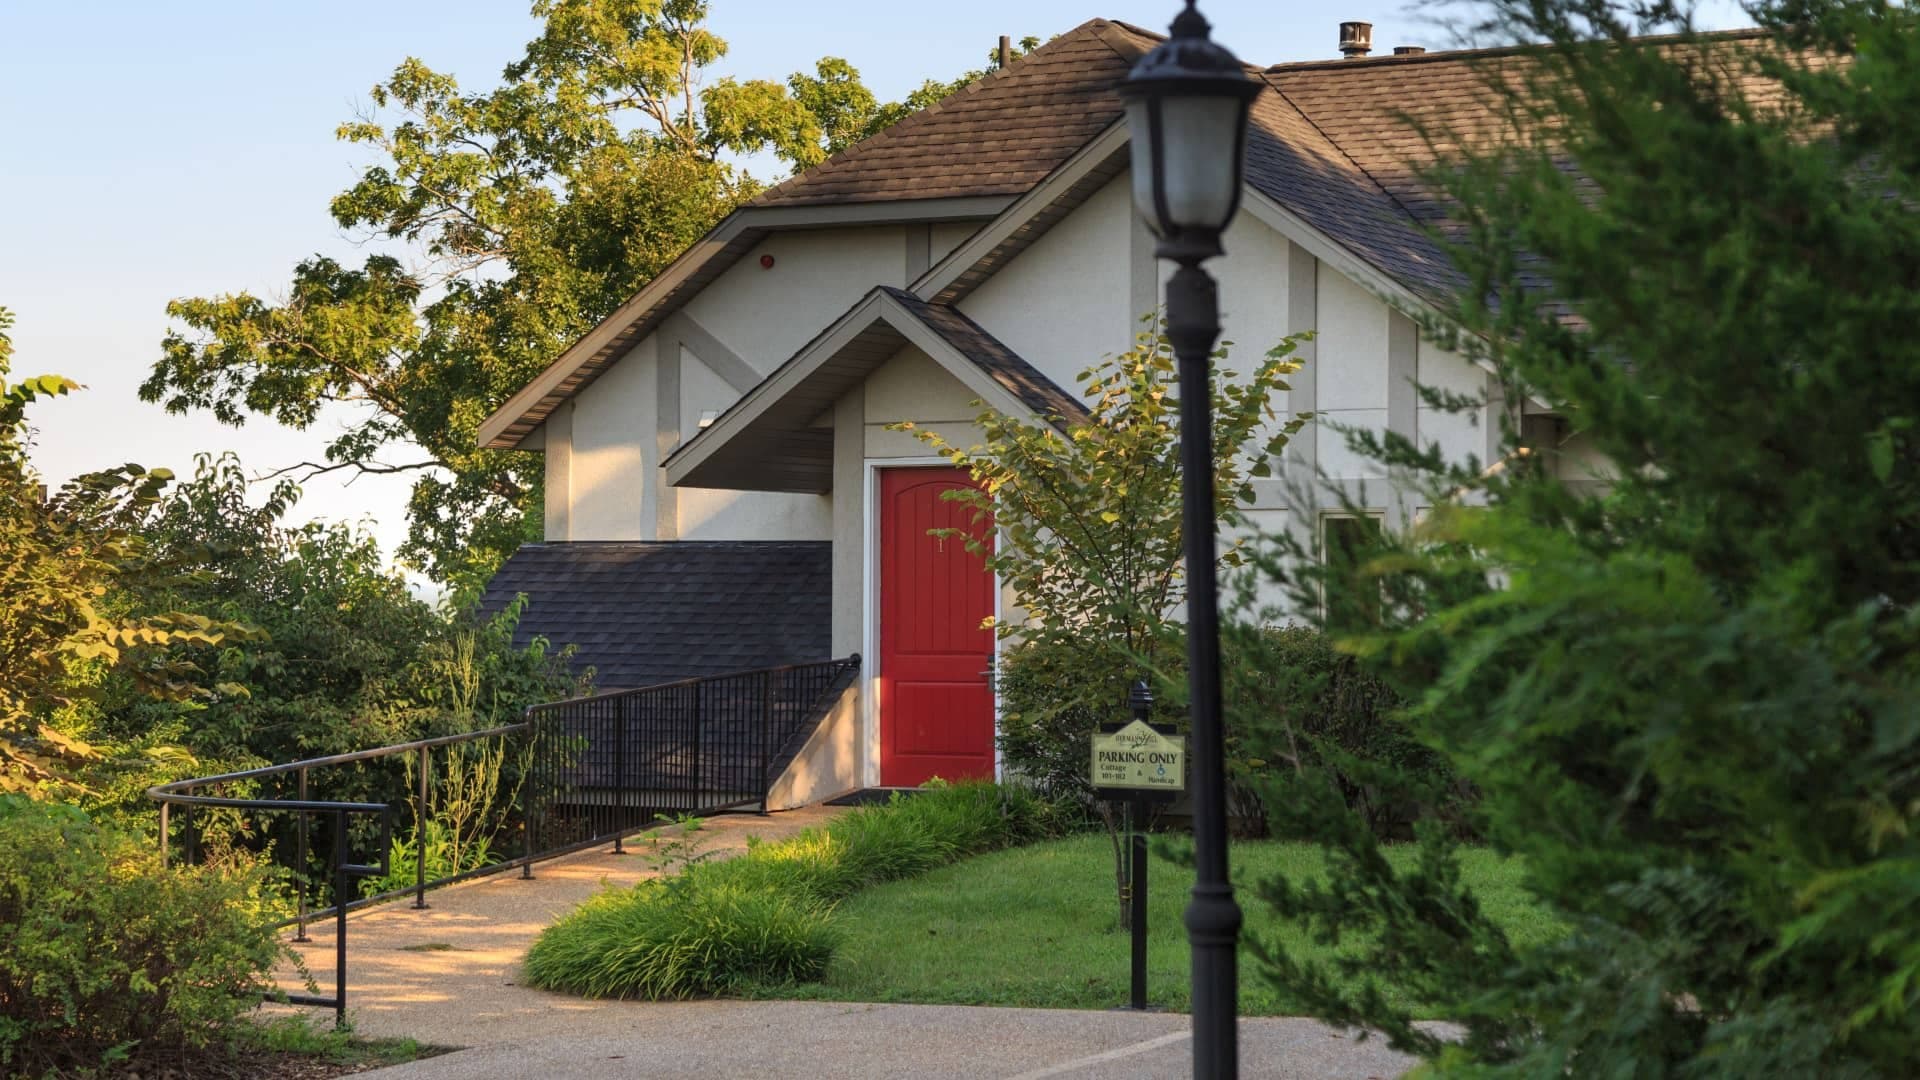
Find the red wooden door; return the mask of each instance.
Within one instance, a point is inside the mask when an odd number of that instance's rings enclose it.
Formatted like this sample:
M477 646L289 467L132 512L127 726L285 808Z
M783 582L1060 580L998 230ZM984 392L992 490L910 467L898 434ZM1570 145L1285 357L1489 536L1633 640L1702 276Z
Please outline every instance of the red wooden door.
M972 521L973 510L940 497L942 492L973 484L966 470L949 468L884 469L880 475L879 630L878 702L880 711L881 779L885 786L917 786L929 779L991 778L993 774L994 702L986 674L992 665L993 633L982 622L994 613L994 581L979 555L969 552L961 538L940 539L927 535L931 529L958 528L980 535L990 526Z

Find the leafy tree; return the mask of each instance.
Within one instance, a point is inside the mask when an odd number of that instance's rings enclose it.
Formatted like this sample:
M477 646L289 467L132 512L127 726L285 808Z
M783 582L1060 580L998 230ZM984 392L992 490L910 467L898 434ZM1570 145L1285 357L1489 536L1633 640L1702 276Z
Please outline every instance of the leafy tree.
M286 469L307 477L332 470L415 474L405 555L440 581L472 586L538 529L541 474L536 456L478 449L475 432L486 416L760 186L733 157L765 151L799 169L904 115L901 107L879 105L847 62L830 57L786 82L719 80L702 88L700 73L725 55L726 43L706 29L705 0L537 0L542 32L489 92L464 92L453 77L410 58L372 92L372 107L398 116L364 115L339 127L339 137L381 155L330 207L341 229L385 242L357 268L320 255L297 264L285 297L276 302L245 293L175 300L168 308L176 321L140 394L176 413L203 410L234 426L257 414L305 430L332 406L350 406L354 420L326 447L325 460ZM909 101L922 102L955 87L929 83Z
M256 503L238 459L200 457L196 474L151 509L143 525L155 553L180 570L177 586L157 602L209 613L260 628L264 637L245 648L224 648L196 658L216 678L219 693L192 706L181 739L196 754L225 761L281 762L513 722L527 705L571 695L575 685L566 668L569 653L548 656L543 641L528 649L514 649L511 637L517 609L491 622L475 623L459 610L438 611L414 594L404 578L386 565L372 536L341 524L285 525L282 519L299 492L286 480ZM134 737L160 722L153 709L121 711L109 721L117 738Z
M98 750L77 736L60 715L93 693L99 672L119 672L139 695L181 701L200 691L199 669L171 655L167 647L188 642L211 646L248 636L239 626L188 612L158 609L132 617L115 611L110 592L153 589L162 585L166 569L152 558L137 528L141 516L159 497L171 474L130 465L78 477L49 496L28 458L25 407L37 400L66 394L80 387L62 376L44 375L9 384L12 314L0 308L0 791L70 794L80 789L74 771L101 758Z
M985 410L977 419L981 443L962 448L934 430L898 424L970 474L980 487L954 490L943 496L971 508L976 525L990 521L992 529L936 530L936 535L961 539L1021 600L1023 616L997 624L995 633L1020 644L1053 682L1064 668L1076 674L1052 693L1026 693L1002 716L1002 746L1010 762L1052 781L1059 794L1090 799L1085 748L1098 723L1126 720L1128 689L1135 679L1179 674L1185 641L1179 614L1185 600L1175 362L1171 345L1157 325L1138 336L1135 347L1082 372L1078 379L1089 408L1086 419L1032 418ZM1301 364L1291 358L1298 339L1290 337L1269 352L1246 378L1224 367L1230 342L1216 351L1213 391L1216 511L1228 523L1254 500L1252 480L1272 474L1271 462L1307 417L1279 420L1270 403ZM1124 858L1110 806L1101 805L1115 843L1117 884L1126 888ZM1240 566L1243 547L1238 539L1220 546L1220 566ZM1015 678L1018 687L1033 688L1034 678ZM1079 768L1060 768L1060 762L1078 760Z
M1384 461L1427 477L1437 510L1411 534L1385 537L1349 571L1317 572L1305 558L1272 563L1306 599L1323 586L1364 602L1327 605L1346 647L1413 695L1409 721L1478 791L1475 824L1496 847L1526 858L1532 890L1567 931L1549 944L1521 948L1488 921L1462 880L1450 831L1427 821L1418 864L1399 873L1315 769L1291 775L1268 806L1330 849L1325 879L1272 881L1261 894L1283 914L1351 947L1339 966L1360 977L1356 992L1275 941L1263 944L1264 972L1319 1017L1372 1028L1460 1076L1893 1076L1910 1074L1920 1035L1920 710L1920 456L1915 414L1920 382L1920 29L1912 8L1846 1L1756 4L1762 39L1697 38L1671 9L1585 0L1511 0L1493 5L1492 28L1546 45L1490 83L1517 125L1441 162L1429 179L1456 202L1456 256L1473 281L1438 335L1490 363L1507 385L1553 403L1617 470L1607 491L1565 481L1553 446L1522 447L1511 430L1503 469L1446 461L1394 439L1367 444ZM1410 1024L1411 1002L1426 1002L1463 1029L1453 1042ZM1682 36L1643 44L1632 36L1660 29Z
M1020 599L1025 617L996 626L999 637L1061 644L1152 662L1184 601L1175 360L1171 345L1157 326L1138 336L1135 347L1083 371L1077 378L1089 411L1085 419L1014 416L988 408L977 416L982 442L965 448L909 421L897 425L970 474L979 486L949 492L943 497L971 508L976 522L992 521L991 531L945 531L959 537ZM1231 341L1216 349L1213 399L1217 514L1228 520L1253 501L1252 480L1272 475L1271 460L1307 420L1302 416L1279 422L1271 401L1301 365L1290 358L1299 339L1290 338L1273 348L1247 377L1225 367ZM1241 565L1241 543L1222 544L1220 566Z

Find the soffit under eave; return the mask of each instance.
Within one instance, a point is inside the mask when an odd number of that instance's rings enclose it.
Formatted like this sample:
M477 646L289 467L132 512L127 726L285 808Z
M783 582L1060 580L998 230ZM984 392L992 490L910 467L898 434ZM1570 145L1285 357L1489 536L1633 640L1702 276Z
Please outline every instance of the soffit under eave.
M904 334L884 319L877 318L706 458L669 481L676 487L698 487L824 494L832 489L833 427L817 427L817 421L841 399L910 343ZM669 475L676 473L669 458Z

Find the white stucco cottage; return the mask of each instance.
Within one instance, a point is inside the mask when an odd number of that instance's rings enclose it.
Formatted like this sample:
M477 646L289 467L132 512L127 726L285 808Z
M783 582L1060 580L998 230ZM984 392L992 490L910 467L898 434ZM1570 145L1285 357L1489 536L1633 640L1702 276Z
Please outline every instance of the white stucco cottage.
M985 676L995 644L978 620L1007 603L976 558L925 537L952 512L938 492L966 480L890 423L912 421L968 444L978 400L1007 412L1073 414L1075 374L1103 355L1127 349L1167 274L1130 205L1125 126L1115 88L1159 36L1122 23L1096 19L741 207L507 403L481 428L484 445L546 455L546 543L522 550L493 589L530 595L523 630L578 643L612 686L772 662L861 654L863 674L782 781L782 799L797 802L843 789L994 772L994 702ZM1253 109L1244 204L1210 269L1220 280L1225 337L1257 353L1297 330L1316 332L1283 410L1390 432L1490 461L1498 453L1497 409L1511 409L1532 440L1582 461L1565 425L1536 402L1504 401L1484 370L1420 340L1410 316L1454 287L1454 273L1418 226L1436 211L1401 162L1418 138L1391 118L1399 107L1451 116L1482 107L1465 53L1346 59L1251 70L1266 86ZM1393 527L1420 510L1327 426L1312 425L1293 442L1285 467L1295 477L1322 472ZM1265 530L1314 527L1338 505L1330 496L1295 506L1287 477L1262 482L1252 523ZM1422 407L1416 382L1488 399L1485 408L1464 417ZM683 578L709 582L702 593L670 587Z

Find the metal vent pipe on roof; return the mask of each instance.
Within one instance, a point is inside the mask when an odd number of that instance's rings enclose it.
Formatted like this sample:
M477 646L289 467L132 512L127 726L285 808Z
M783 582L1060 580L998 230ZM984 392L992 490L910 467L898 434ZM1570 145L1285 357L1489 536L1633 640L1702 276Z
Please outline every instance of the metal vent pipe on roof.
M1339 49L1346 58L1366 57L1371 51L1371 23L1362 21L1351 21L1339 23Z
M1412 56L1423 55L1426 51L1425 47L1417 46L1404 45L1394 47L1392 53L1396 56Z
M998 67L1003 70L1010 65L1012 52L1010 36L1003 35L999 37L998 48Z

